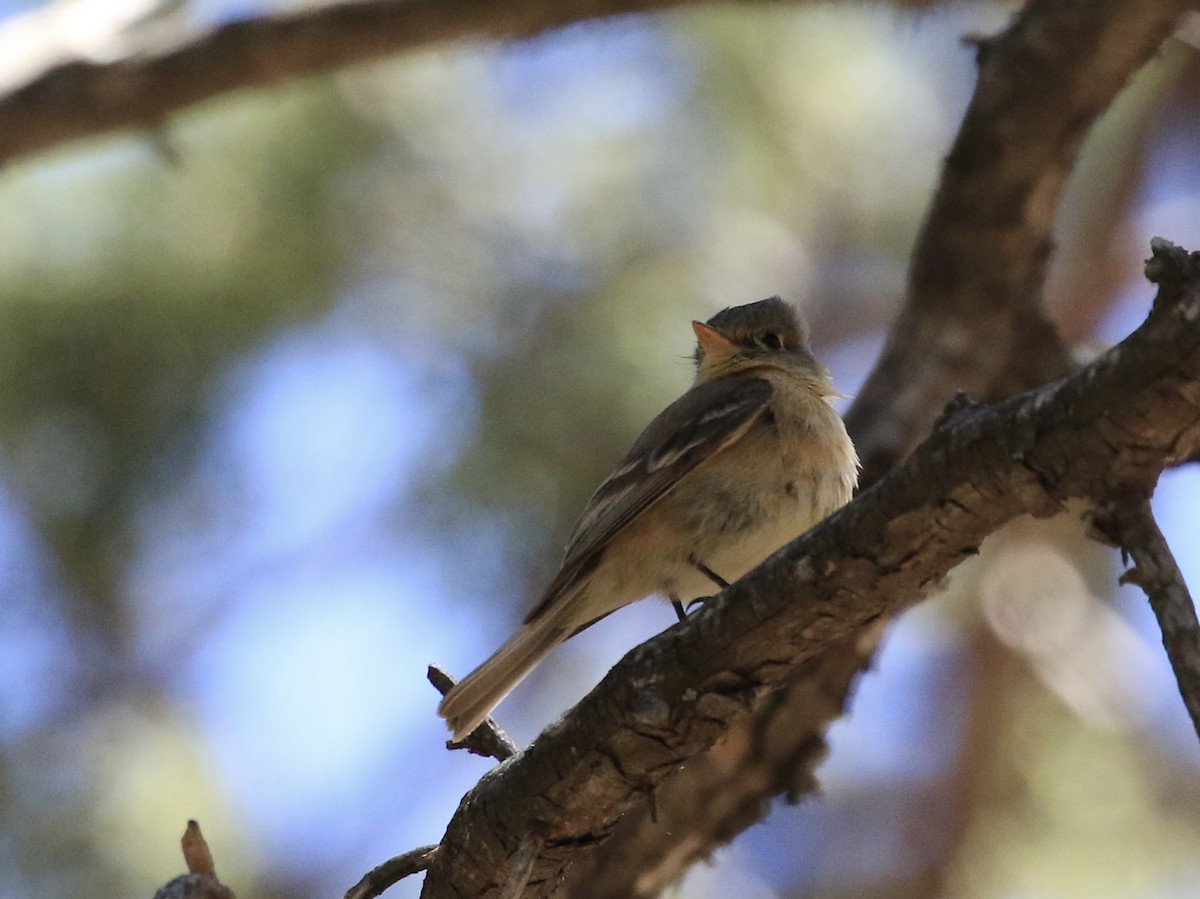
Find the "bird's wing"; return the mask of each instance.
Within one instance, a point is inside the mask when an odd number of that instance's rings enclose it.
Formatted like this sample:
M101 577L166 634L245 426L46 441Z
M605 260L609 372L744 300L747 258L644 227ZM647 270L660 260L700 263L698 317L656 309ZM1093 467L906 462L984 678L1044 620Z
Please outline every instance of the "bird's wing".
M714 380L695 386L665 409L647 426L617 469L594 493L569 539L563 565L537 605L528 614L526 622L533 620L554 600L574 587L596 567L610 541L624 528L674 488L689 471L739 440L770 405L773 389L768 381L753 376L732 377Z

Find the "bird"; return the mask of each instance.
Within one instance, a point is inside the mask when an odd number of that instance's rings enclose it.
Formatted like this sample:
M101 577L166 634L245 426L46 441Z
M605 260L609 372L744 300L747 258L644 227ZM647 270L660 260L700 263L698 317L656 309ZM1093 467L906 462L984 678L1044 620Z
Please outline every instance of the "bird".
M713 595L850 500L857 483L860 462L846 429L832 402L842 396L810 348L807 326L794 307L778 296L722 310L704 322L694 321L696 374L693 385L650 422L612 473L595 491L570 535L560 569L518 629L490 657L445 693L437 709L457 742L466 738L531 670L561 642L623 606L655 594L669 599L682 614L683 604Z

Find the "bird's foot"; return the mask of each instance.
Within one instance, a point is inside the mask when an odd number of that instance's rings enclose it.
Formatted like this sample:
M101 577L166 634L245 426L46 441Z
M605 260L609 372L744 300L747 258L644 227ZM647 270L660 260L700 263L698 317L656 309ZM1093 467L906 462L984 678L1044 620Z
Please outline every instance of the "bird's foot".
M686 604L676 599L671 599L671 604L675 611L680 621L686 620L698 606L702 606L710 597L702 597L692 600Z
M723 590L729 587L729 582L716 573L702 562L694 557L689 557L689 562L696 568L713 582L719 589Z

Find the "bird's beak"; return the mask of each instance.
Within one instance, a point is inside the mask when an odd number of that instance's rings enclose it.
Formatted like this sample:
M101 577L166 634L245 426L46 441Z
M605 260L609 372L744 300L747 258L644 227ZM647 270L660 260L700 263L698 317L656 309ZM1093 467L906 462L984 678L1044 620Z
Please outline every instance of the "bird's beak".
M735 344L711 326L699 321L693 321L692 326L702 351L707 354L729 353L735 349Z

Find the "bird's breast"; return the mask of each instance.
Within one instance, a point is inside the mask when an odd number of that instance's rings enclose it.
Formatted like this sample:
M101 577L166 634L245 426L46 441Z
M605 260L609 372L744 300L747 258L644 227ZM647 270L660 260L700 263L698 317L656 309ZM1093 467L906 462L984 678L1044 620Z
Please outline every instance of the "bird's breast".
M741 441L703 470L697 470L699 493L709 496L709 504L697 504L688 526L696 541L697 554L707 556L707 565L728 580L733 581L849 501L857 479L857 457L840 418L827 402L813 395L794 396L789 400L777 401L770 416L765 416Z

